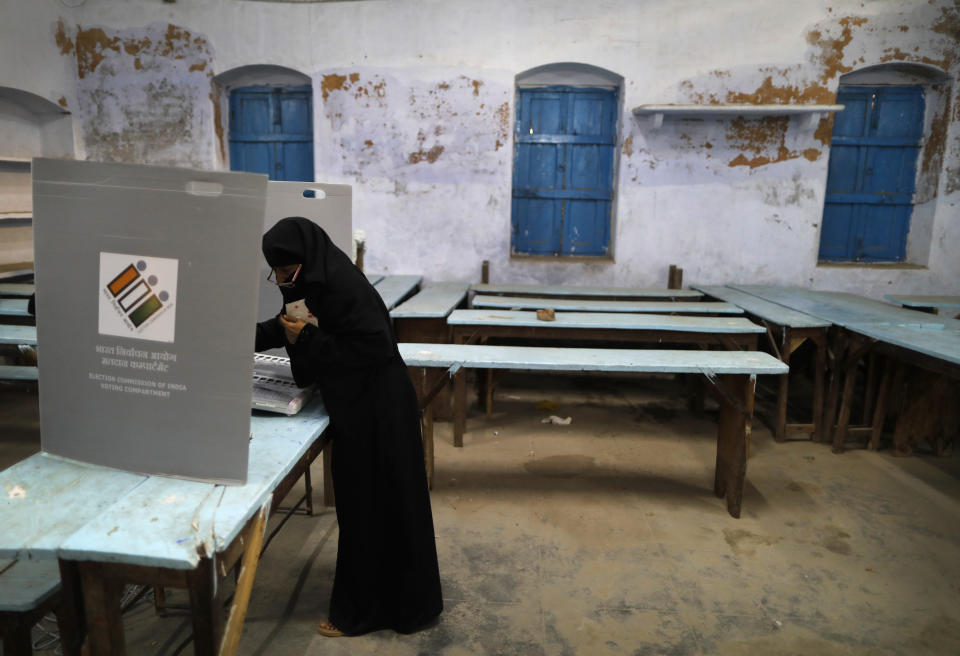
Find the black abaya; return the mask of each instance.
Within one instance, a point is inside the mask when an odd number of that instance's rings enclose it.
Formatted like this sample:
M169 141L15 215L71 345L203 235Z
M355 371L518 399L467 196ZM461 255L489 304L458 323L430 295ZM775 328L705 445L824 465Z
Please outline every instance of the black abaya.
M333 244L323 230L305 218L294 217L282 220L263 237L263 252L270 266L302 264L293 287L281 287L285 302L303 299L320 325L306 325L294 344L288 344L277 318L258 324L256 350L286 346L294 376L300 386L317 383L330 417L333 440L332 465L339 534L337 564L328 620L346 634L358 634L385 627L406 633L421 627L442 612L442 600L429 494L427 488L416 395L397 347L386 307L363 273Z

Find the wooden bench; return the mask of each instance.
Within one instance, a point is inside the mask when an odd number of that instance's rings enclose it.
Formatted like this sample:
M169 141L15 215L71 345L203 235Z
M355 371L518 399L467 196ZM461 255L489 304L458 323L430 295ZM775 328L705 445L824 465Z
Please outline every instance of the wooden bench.
M722 302L682 301L622 301L602 299L572 299L561 297L546 298L538 297L476 295L471 301L471 308L488 309L508 309L525 310L549 308L559 311L588 312L654 313L667 314L701 314L705 315L728 314L743 314L743 310L733 304Z
M56 561L15 560L11 561L0 561L0 636L2 636L4 656L25 656L33 653L32 638L32 628L43 616L51 612L57 613L59 623L61 596L61 587L59 570Z
M318 398L293 417L254 414L252 421L247 484L228 486L156 476L147 476L77 462L39 453L0 473L0 506L5 526L0 535L0 557L59 559L65 614L77 626L85 626L91 653L125 653L120 598L125 583L187 588L189 592L196 653L211 653L239 637L267 518L326 445L327 414ZM240 576L229 619L223 616L223 587L217 583L240 563ZM64 644L65 654L78 654L82 630Z
M374 288L379 292L388 310L392 310L396 306L415 292L418 288L423 276L413 275L389 275L383 277L374 284Z
M703 295L695 290L628 287L579 286L567 285L504 284L483 283L471 285L471 290L478 294L491 294L516 296L561 297L572 299L604 298L611 300L643 299L686 300L698 299Z
M787 424L787 409L789 381L789 375L780 376L778 389L776 413L773 425L775 439L782 442L789 433L809 433L815 441L819 441L824 399L824 383L827 353L827 331L832 324L828 321L800 312L729 287L713 286L693 286L708 296L737 305L754 321L766 327L770 345L775 356L788 365L792 354L806 341L810 340L816 347L812 416L808 424Z
M492 337L532 339L626 341L653 343L670 342L681 342L705 345L720 345L733 349L756 350L758 335L766 333L765 329L742 317L710 317L675 315L565 312L557 313L554 321L539 320L535 312L504 310L454 310L447 319L452 328L452 335L454 343L469 343Z
M766 353L754 352L598 349L410 343L401 343L398 348L408 366L441 368L450 371L454 387L454 446L462 446L466 423L466 369L503 369L552 372L565 371L608 373L668 373L701 374L711 383L720 403L714 490L718 497L725 497L728 513L739 518L746 467L746 453L750 433L756 374L782 375L788 371L788 366ZM425 452L427 459L428 480L433 483L433 432L424 430ZM429 395L421 401L428 405L433 397Z

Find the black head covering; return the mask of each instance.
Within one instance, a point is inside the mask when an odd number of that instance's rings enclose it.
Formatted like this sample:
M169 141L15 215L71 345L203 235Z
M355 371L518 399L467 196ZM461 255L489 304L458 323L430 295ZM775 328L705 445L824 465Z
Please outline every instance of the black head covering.
M324 230L314 223L303 217L287 217L278 222L263 235L262 242L262 251L269 266L276 267L299 264L303 266L298 276L298 281L317 283L326 283L334 273L344 268L352 269L353 265L348 256L335 245Z

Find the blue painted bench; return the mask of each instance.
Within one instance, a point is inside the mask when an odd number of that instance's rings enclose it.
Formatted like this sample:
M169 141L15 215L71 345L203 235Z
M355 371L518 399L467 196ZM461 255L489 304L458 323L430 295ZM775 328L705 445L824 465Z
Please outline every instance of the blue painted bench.
M727 286L703 286L693 285L696 289L711 297L737 305L754 321L766 327L771 347L774 353L780 360L789 365L791 355L806 341L810 340L816 348L816 362L814 370L814 382L812 416L810 423L787 423L787 408L789 389L789 376L781 376L778 388L776 415L772 423L776 441L784 441L788 434L797 433L810 434L814 441L820 441L824 398L824 384L827 353L827 332L832 323Z
M476 295L471 301L471 307L481 309L509 309L524 310L549 308L559 311L590 312L654 313L667 314L701 314L705 315L726 314L743 314L742 310L735 305L723 302L673 301L621 301L601 299L571 299L560 297L551 298L512 296Z
M329 421L318 398L294 416L253 415L247 484L230 486L131 473L76 462L39 453L0 473L0 510L4 519L4 531L0 535L0 557L59 559L66 611L73 618L83 617L82 608L86 608L86 629L92 654L122 652L123 634L119 600L125 582L187 588L190 596L197 653L214 653L222 636L237 635L243 620L241 612L224 626L221 589L216 582L242 561L241 574L233 604L246 604L267 516L278 508L280 502L326 445L325 430ZM65 645L69 652L79 645Z
M15 560L11 561L0 561L0 636L2 636L4 656L28 655L33 653L32 628L46 614L52 612L60 614L61 592L60 574L56 561ZM61 632L70 630L61 624Z
M504 310L454 310L447 319L452 328L452 335L454 343L467 343L492 337L534 339L629 341L653 343L670 342L683 342L707 345L721 344L729 348L756 349L758 335L767 331L743 317L711 317L679 315L558 312L554 321L538 320L536 312Z
M478 294L491 294L521 296L554 297L564 297L569 299L584 298L627 299L699 299L703 294L693 290L652 288L556 285L518 284L502 284L482 283L472 285L471 290Z
M389 275L383 277L373 285L380 294L382 299L388 310L392 310L396 306L415 292L418 288L423 276L415 275Z
M454 380L454 446L462 446L466 423L466 369L505 369L550 372L568 371L606 373L614 372L703 374L717 392L720 408L714 490L718 497L725 497L728 513L739 518L753 406L756 375L781 375L787 373L788 366L766 353L738 351L697 351L565 348L414 343L401 343L398 348L408 366L448 369ZM425 432L425 451L428 455L428 478L432 483L432 435Z

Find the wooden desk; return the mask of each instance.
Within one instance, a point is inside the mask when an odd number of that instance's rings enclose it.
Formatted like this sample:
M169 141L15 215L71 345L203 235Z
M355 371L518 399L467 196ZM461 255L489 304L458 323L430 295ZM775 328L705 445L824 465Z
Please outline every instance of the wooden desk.
M413 275L390 275L383 277L374 284L375 289L379 292L388 310L392 310L396 306L415 292L419 286L423 276Z
M720 406L714 488L717 497L725 497L728 511L734 517L739 517L746 469L746 454L751 426L755 381L753 377L760 374L782 375L788 371L788 367L768 354L755 352L645 350L529 347L401 343L398 348L408 366L454 368L455 419L454 424L454 445L462 446L466 422L466 398L465 369L470 368L556 372L560 371L669 373L702 374L715 388ZM428 470L432 475L432 433L425 433L425 453L429 453Z
M777 400L776 418L772 424L776 441L784 441L788 433L810 433L815 441L820 441L820 431L824 399L824 384L827 354L827 332L832 323L729 287L711 286L696 286L695 288L707 295L736 305L744 310L750 318L766 327L771 347L775 356L788 365L791 356L800 345L809 339L816 347L816 361L814 373L814 394L811 420L809 424L787 424L787 411L789 375L780 376Z
M21 345L37 345L37 330L35 326L25 325L12 325L0 324L0 344Z
M0 298L0 317L32 317L27 310L28 304L28 300L19 298L13 299Z
M886 294L885 298L904 307L939 315L941 310L946 310L948 315L960 312L960 296L934 295L914 295Z
M513 296L476 295L471 301L471 308L490 309L506 309L525 310L551 308L557 311L591 312L652 313L666 314L739 315L743 314L743 310L733 304L722 302L684 301L621 301L601 299L571 299L557 296L549 298Z
M66 614L84 627L68 633L64 642L65 654L77 654L84 631L87 635L91 654L125 654L119 599L125 582L187 588L190 595L194 632L194 651L198 654L216 654L222 635L239 635L243 612L255 569L266 515L273 510L324 447L329 420L318 398L294 417L254 415L247 484L240 486L227 486L155 476L146 476L72 461L39 453L0 473L0 489L7 491L0 500L5 526L0 538L0 558L59 558ZM218 583L242 558L244 568L234 601L239 621L225 625Z
M470 289L478 294L489 294L519 296L554 297L563 297L569 299L584 298L582 299L597 298L628 300L649 299L678 300L682 299L691 300L699 299L703 295L695 290L628 287L604 287L561 285L510 284L473 284Z
M435 342L449 342L449 328L446 320L450 313L465 304L470 283L460 282L433 283L390 311L398 341Z
M957 430L960 425L951 426L947 418L949 414L957 415L960 401L960 329L951 327L936 328L922 328L873 324L848 325L848 351L857 353L861 358L869 354L881 356L886 360L875 398L870 398L873 414L864 418L870 436L867 446L870 450L877 450L890 404L896 403L899 411L893 437L894 451L902 456L913 452L907 436L913 431L931 440L938 456L943 454L946 439L953 436L943 434L945 430ZM840 453L845 449L849 431L850 408L854 390L856 361L851 361L843 372L844 382L839 415L832 445L834 452ZM918 369L928 373L927 379L914 386L920 388L907 393L904 379L908 369Z
M834 323L830 338L832 346L827 365L830 382L824 409L822 439L832 442L833 452L842 453L847 438L852 435L870 436L869 446L876 447L883 421L876 418L877 411L885 411L882 389L890 380L877 382L879 367L875 358L871 358L864 397L864 424L852 428L849 423L858 362L872 354L898 354L901 358L911 351L910 361L916 359L926 370L939 368L937 362L954 347L950 332L960 330L960 321L902 308L849 293L816 291L803 289L736 285L737 289ZM924 359L918 358L930 344L938 344ZM887 346L874 350L876 343L891 340ZM893 343L898 338L902 339L902 345ZM940 345L939 338L947 339Z
M447 317L453 310L465 306L470 284L465 282L448 282L446 283L433 283L393 309L390 314L398 341L407 342L446 343L451 339L450 328L447 323ZM445 420L450 419L452 415L450 394L444 389L435 403L430 405L423 420L431 426L434 417ZM411 368L410 374L419 398L422 399L435 382L440 373L422 368Z
M35 291L35 285L32 283L0 283L0 297L19 298L29 298Z

